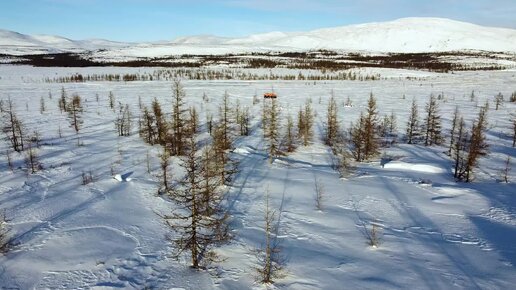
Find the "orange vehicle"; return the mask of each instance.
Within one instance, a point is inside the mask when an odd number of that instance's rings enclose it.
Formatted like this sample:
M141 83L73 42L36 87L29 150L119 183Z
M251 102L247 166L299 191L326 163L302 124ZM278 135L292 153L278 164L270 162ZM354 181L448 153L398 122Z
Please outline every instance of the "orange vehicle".
M264 94L264 98L275 98L273 99L277 98L277 94L274 92L267 92Z

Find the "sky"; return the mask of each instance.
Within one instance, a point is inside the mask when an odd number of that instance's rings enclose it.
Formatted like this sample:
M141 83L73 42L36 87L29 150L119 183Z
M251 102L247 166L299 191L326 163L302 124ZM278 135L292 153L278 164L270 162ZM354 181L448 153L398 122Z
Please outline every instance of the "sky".
M211 34L232 37L275 31L291 32L371 22L387 21L405 17L441 17L483 25L512 28L516 29L516 0L317 0L81 0L0 0L0 29L10 30L26 34L43 34L58 35L77 40L81 39L98 38L120 41L148 41L169 40L182 36Z

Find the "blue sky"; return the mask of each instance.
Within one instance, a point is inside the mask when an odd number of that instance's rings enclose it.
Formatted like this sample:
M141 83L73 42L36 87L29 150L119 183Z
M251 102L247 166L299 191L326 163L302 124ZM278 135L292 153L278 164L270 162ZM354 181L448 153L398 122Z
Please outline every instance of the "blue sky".
M415 16L444 17L483 25L516 28L516 0L325 0L153 0L0 0L0 28L27 34L54 34L74 39L101 38L122 41L137 41L168 40L179 36L205 34L213 34L221 36L241 36L256 33L275 31L304 31L319 28L378 21L394 20L398 18Z

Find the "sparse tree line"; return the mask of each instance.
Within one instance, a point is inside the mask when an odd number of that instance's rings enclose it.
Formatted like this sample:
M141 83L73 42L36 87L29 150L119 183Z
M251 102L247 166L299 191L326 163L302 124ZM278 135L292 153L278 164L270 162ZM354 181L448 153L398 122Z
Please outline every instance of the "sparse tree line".
M480 106L477 118L468 126L457 108L454 114L450 131L448 135L449 141L447 153L452 159L454 163L454 177L459 181L469 182L473 180L473 171L478 165L479 159L488 154L488 146L485 135L488 128L487 114L489 107L487 100L484 105ZM375 97L371 93L365 112L361 113L358 121L350 126L347 140L353 158L359 162L369 160L379 154L379 148L397 142L397 119L395 114L385 115L382 122L378 117ZM405 142L409 144L423 144L424 146L445 145L445 135L442 128L438 99L432 94L425 105L423 118L420 118L417 102L413 99L406 127ZM516 146L516 116L512 116L512 146ZM499 93L494 99L496 111L503 103L503 98ZM327 123L327 132L332 132L335 122L333 117L329 117ZM331 100L328 106L328 116L334 115L333 110L334 105ZM334 142L327 142L328 146Z
M401 141L410 144L420 144L426 146L431 146L435 145L448 147L447 154L451 157L454 164L454 177L459 181L471 182L474 178L473 173L478 166L479 159L488 154L488 146L485 135L488 128L487 115L489 106L487 101L483 106L479 106L478 117L468 126L456 108L451 126L450 132L444 132L439 107L439 101L444 100L444 95L435 96L431 94L425 105L423 114L420 116L418 104L414 98L412 102L404 136L398 137L398 121L395 113L386 114L380 117L374 95L371 93L365 110L349 128L346 132L341 130L338 111L339 107L333 94L328 101L323 140L331 147L336 159L333 166L340 170L349 169L349 161L350 157L358 162L368 161L378 156L382 147L386 147ZM286 124L282 130L281 111L275 98L263 102L262 126L265 139L269 141L268 148L270 161L279 156L295 151L296 147L309 145L313 137L314 113L311 108L311 98L299 109L295 123L291 115L286 116ZM512 133L511 131L512 147L516 146L516 116L512 115ZM503 97L501 93L494 97L493 102L497 111L503 104ZM343 106L351 106L351 101L348 99ZM471 101L476 101L476 97L473 91ZM448 145L444 144L448 138Z
M290 73L276 74L271 72L265 73L255 73L249 72L239 69L222 69L218 70L205 68L177 68L179 69L155 70L151 73L109 74L74 74L69 76L53 77L54 78L46 77L43 81L49 83L99 82L118 82L141 81L172 81L176 79L197 80L293 80L316 81L346 80L361 81L369 81L380 80L383 78L378 74L371 74L363 73L359 71L349 70L330 72L322 71L319 73L313 73L300 71L295 74Z

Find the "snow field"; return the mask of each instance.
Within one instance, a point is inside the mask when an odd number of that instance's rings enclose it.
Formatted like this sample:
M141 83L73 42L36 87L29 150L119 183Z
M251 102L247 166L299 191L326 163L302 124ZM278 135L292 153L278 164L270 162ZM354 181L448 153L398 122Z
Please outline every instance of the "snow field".
M208 113L216 114L225 90L233 101L252 108L251 136L236 138L232 156L239 161L239 171L228 191L227 202L235 240L217 250L225 260L207 271L196 272L188 268L188 259L176 261L168 257L170 250L164 235L171 234L156 213L168 213L173 205L156 195L159 179L159 147L146 145L135 133L129 137L117 137L113 122L115 115L108 107L107 95L112 90L118 103L129 103L135 117L138 113L138 96L148 105L156 96L165 112L170 113L171 82L70 83L64 84L34 82L46 76L67 75L71 71L126 72L134 69L108 68L60 69L0 66L0 99L11 97L28 131L38 130L43 138L38 153L44 169L33 175L26 174L22 155L12 154L16 169L12 173L7 167L5 153L8 144L0 142L0 208L6 210L18 245L12 252L0 258L0 287L70 289L108 288L209 289L265 289L254 280L256 261L252 251L263 245L264 194L269 189L272 206L278 217L280 247L286 261L284 275L273 287L279 289L485 289L508 289L515 284L516 251L512 242L516 239L516 186L497 182L506 156L516 156L510 141L510 114L516 112L516 105L505 102L497 112L492 104L488 114L490 155L482 161L473 184L456 183L451 176L451 160L443 153L447 148L401 144L385 149L385 155L393 158L382 167L379 159L358 165L350 175L342 179L332 168L331 150L322 143L326 107L332 90L338 101L341 125L346 129L365 107L370 92L376 96L380 115L396 112L399 134L403 134L412 98L417 99L421 119L429 94L445 94L439 103L445 132L449 127L454 109L457 105L469 125L476 116L480 105L500 92L507 98L516 90L515 71L469 72L450 74L431 74L423 80L394 79L366 82L302 82L184 81L187 103L196 106L203 124ZM278 94L283 119L290 113L293 117L309 97L316 113L313 144L269 162L260 124L261 105L252 106L252 96L270 90L272 86ZM83 99L85 107L83 128L79 135L83 146L77 146L76 136L65 117L56 107L62 86L69 96L77 92ZM380 227L381 241L379 248L369 247L366 239L374 222ZM315 183L323 186L322 211L315 208ZM81 186L81 173L88 171L94 175L94 183ZM112 168L120 176L132 172L130 182L120 182L110 176ZM180 174L177 158L172 158L172 178ZM40 115L39 98L44 97L48 110ZM352 108L342 105L349 96L353 103ZM150 157L151 174L146 169L147 153ZM473 90L479 101L469 101ZM201 101L205 92L210 102ZM100 94L100 103L95 102L95 94ZM516 173L512 170L510 178L515 181ZM64 137L57 137L60 126Z

